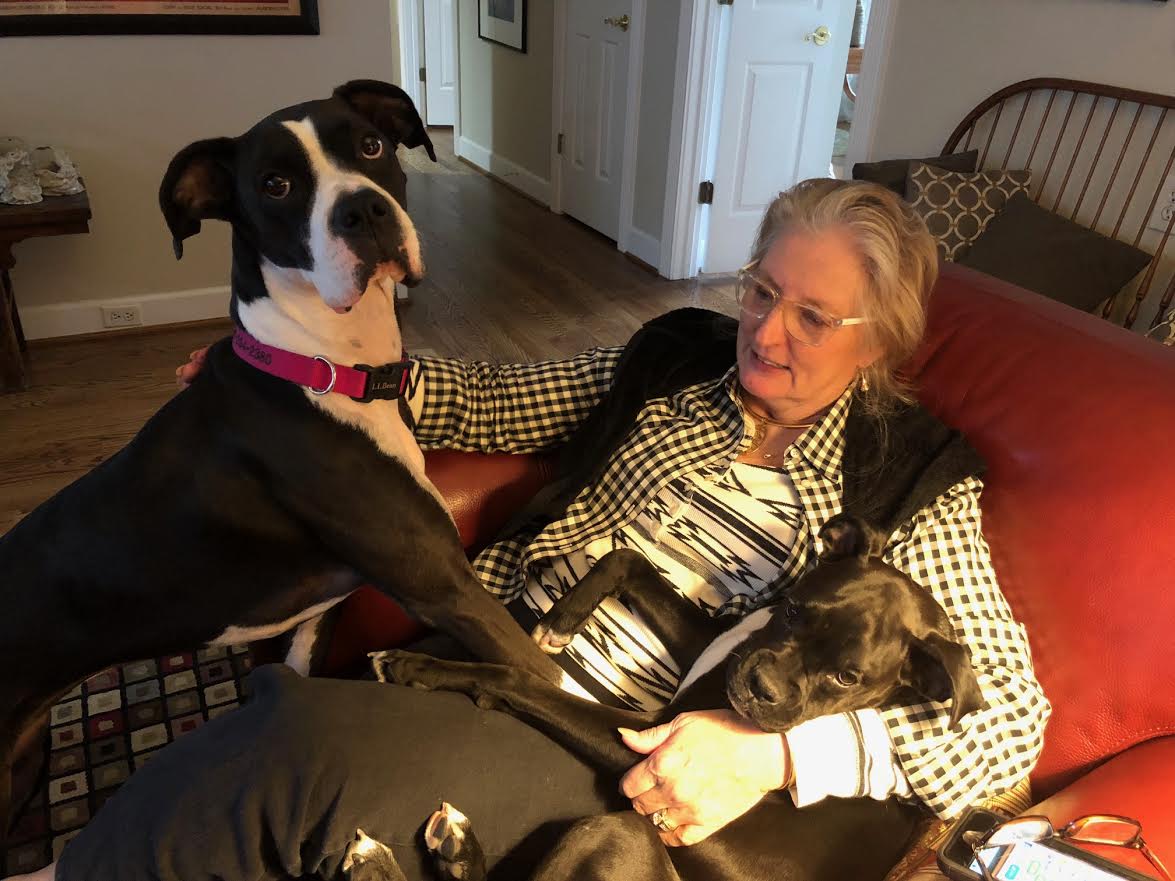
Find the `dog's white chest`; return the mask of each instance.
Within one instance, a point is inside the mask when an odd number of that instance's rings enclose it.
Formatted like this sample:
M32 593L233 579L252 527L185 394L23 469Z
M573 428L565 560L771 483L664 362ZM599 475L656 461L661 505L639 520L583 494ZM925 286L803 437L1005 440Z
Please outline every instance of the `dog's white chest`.
M372 440L382 453L401 462L416 476L423 479L424 473L424 456L418 444L401 417L397 400L379 400L361 403L341 395L316 395L306 389L306 394L311 403L325 411L337 421L360 430Z
M766 625L770 619L772 612L770 608L764 608L745 616L738 624L715 639L698 657L680 684L674 696L674 700L699 678L709 672L730 655L733 650L753 633Z

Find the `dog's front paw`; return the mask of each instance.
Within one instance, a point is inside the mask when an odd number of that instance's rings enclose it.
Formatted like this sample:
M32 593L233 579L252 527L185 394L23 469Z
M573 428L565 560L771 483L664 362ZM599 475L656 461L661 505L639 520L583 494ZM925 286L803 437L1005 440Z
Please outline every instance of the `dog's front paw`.
M373 671L380 682L391 683L427 689L433 687L434 676L429 673L437 663L435 659L428 656L396 649L369 653Z
M536 625L531 634L532 638L543 652L550 654L560 654L574 638L574 633L561 632L550 625L545 618Z
M443 878L455 881L482 881L486 875L485 859L480 845L473 833L470 821L459 810L444 802L441 808L430 816L424 830L426 847L434 856L438 870Z
M366 835L362 829L356 829L355 839L347 846L342 865L342 870L349 881L406 881L405 877L389 847Z
M569 594L556 602L540 620L531 633L532 638L545 653L557 654L563 651L584 628L590 620L595 607L581 610L582 601L574 594Z

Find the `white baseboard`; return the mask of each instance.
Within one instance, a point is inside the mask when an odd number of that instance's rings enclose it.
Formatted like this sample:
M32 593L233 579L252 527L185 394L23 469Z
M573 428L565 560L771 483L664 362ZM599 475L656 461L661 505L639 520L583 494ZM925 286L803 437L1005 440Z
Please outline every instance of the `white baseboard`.
M463 136L456 138L455 147L456 155L465 159L545 205L550 205L551 197L551 184L549 180L543 179L514 162L494 153L489 149Z
M637 228L633 226L628 230L626 251L655 269L659 268L661 260L661 241Z
M25 307L20 309L20 318L27 339L34 340L100 332L112 329L103 327L101 309L105 306L139 306L143 327L225 317L229 314L230 290L228 286L213 287L154 294L125 296Z

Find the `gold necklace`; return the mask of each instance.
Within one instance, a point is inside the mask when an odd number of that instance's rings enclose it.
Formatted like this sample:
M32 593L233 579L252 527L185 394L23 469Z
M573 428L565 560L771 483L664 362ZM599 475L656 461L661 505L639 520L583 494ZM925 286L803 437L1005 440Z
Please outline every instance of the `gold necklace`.
M740 394L739 399L746 411L751 417L755 424L755 431L747 454L756 453L763 445L766 440L766 425L768 424L792 430L807 430L815 425L816 421L804 423L793 423L773 419L757 411L749 406L744 395ZM761 458L768 460L774 458L777 453L760 453Z
M810 428L816 424L815 422L799 423L792 423L773 419L765 415L758 412L745 403L744 399L744 407L754 420L776 426L789 429L806 429Z
M761 422L755 422L755 432L752 437L751 444L746 453L751 454L758 453L766 441L766 424ZM765 460L769 460L773 458L778 454L771 452L763 452L758 454ZM792 446L789 442L788 447Z

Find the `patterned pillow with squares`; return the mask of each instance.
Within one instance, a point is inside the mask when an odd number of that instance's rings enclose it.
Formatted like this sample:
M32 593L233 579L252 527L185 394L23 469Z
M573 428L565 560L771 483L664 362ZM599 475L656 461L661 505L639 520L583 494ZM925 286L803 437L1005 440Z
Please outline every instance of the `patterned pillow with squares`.
M989 223L1013 195L1021 192L1027 195L1031 184L1031 170L997 170L968 173L945 171L923 163L916 162L911 164L907 188L907 199L924 219L938 246L940 257L947 261L955 261L965 256L972 244L984 231Z
M66 843L80 832L97 810L134 772L170 742L239 705L247 696L245 679L253 665L252 656L244 646L183 652L113 667L92 676L61 699L50 711L45 781L20 814L5 849L0 841L0 876L34 871L58 858Z

